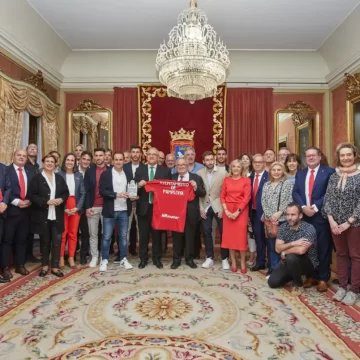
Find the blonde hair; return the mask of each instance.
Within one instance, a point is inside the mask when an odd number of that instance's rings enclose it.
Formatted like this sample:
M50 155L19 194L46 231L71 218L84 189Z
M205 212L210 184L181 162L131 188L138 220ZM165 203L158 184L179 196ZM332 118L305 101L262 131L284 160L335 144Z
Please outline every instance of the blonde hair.
M276 161L270 165L268 173L269 181L272 182L274 181L274 179L271 173L272 169L276 166L280 166L282 170L283 174L283 175L280 180L280 181L287 180L287 175L285 167L283 163Z
M337 146L335 155L336 159L335 158L335 163L337 167L341 167L340 156L340 150L345 149L350 149L352 152L354 156L354 162L355 164L359 162L359 152L357 147L351 143L345 142L346 143L341 143Z
M228 177L232 177L233 176L232 167L233 164L237 164L240 165L240 176L243 177L247 177L248 172L247 171L244 167L242 163L239 159L236 159L232 161L229 166L229 172Z

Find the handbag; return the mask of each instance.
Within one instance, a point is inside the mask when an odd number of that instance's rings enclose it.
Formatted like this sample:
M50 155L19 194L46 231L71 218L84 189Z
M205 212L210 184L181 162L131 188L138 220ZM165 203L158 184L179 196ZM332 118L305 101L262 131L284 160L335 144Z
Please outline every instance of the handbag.
M265 236L265 238L276 238L278 233L279 226L278 224L274 224L271 220L266 220L265 218L264 222ZM281 199L281 193L283 185L283 181L280 188L280 190L278 204L277 211L279 211Z

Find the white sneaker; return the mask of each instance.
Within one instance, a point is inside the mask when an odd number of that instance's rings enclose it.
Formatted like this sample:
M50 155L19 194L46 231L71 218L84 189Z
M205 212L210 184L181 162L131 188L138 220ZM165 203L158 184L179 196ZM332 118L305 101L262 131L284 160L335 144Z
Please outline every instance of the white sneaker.
M210 258L207 258L203 264L202 263L202 268L209 268L214 265L214 261Z
M222 269L225 270L229 270L230 268L229 262L228 259L224 259L223 261L222 259Z
M89 267L92 268L96 267L96 266L98 262L96 257L92 257L92 258L89 264Z
M336 293L333 297L333 300L339 302L340 302L345 298L346 294L346 290L340 287L339 287Z
M99 272L106 272L107 270L108 260L102 260L100 266L99 270L101 271Z
M134 268L133 267L128 261L126 257L122 259L120 263L120 266L124 267L127 270Z

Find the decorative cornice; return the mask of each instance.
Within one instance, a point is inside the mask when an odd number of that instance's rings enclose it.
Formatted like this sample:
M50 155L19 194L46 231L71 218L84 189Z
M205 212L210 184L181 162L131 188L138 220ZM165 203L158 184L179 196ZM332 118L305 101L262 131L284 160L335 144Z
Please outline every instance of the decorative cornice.
M72 111L81 111L85 112L94 111L108 111L108 109L104 108L102 105L95 101L91 99L87 99L79 103L78 107L74 110Z
M38 70L38 72L36 74L26 77L23 79L22 80L27 83L28 83L33 86L39 90L43 92L47 95L47 91L44 85L44 78L42 73L41 70Z
M353 75L346 73L345 74L345 78L344 83L346 90L347 100L351 101L360 96L360 73L353 74Z
M307 112L307 113L311 112L311 113L316 111L309 105L302 101L296 101L285 106L285 108L283 109L285 112L300 113Z

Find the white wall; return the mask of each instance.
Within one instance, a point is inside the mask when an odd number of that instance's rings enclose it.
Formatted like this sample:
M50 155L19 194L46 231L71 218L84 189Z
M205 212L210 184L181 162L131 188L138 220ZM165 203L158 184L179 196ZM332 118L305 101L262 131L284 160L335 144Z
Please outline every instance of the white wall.
M77 51L69 54L65 61L61 70L65 80L62 87L67 88L93 86L97 84L102 87L118 85L132 85L144 82L158 82L155 67L156 51L110 51L100 52L92 51L88 52ZM230 55L231 62L230 71L227 82L232 83L260 83L271 83L276 86L278 82L312 84L324 84L328 69L326 62L318 52L284 52L276 51L272 52L256 51L232 51Z

